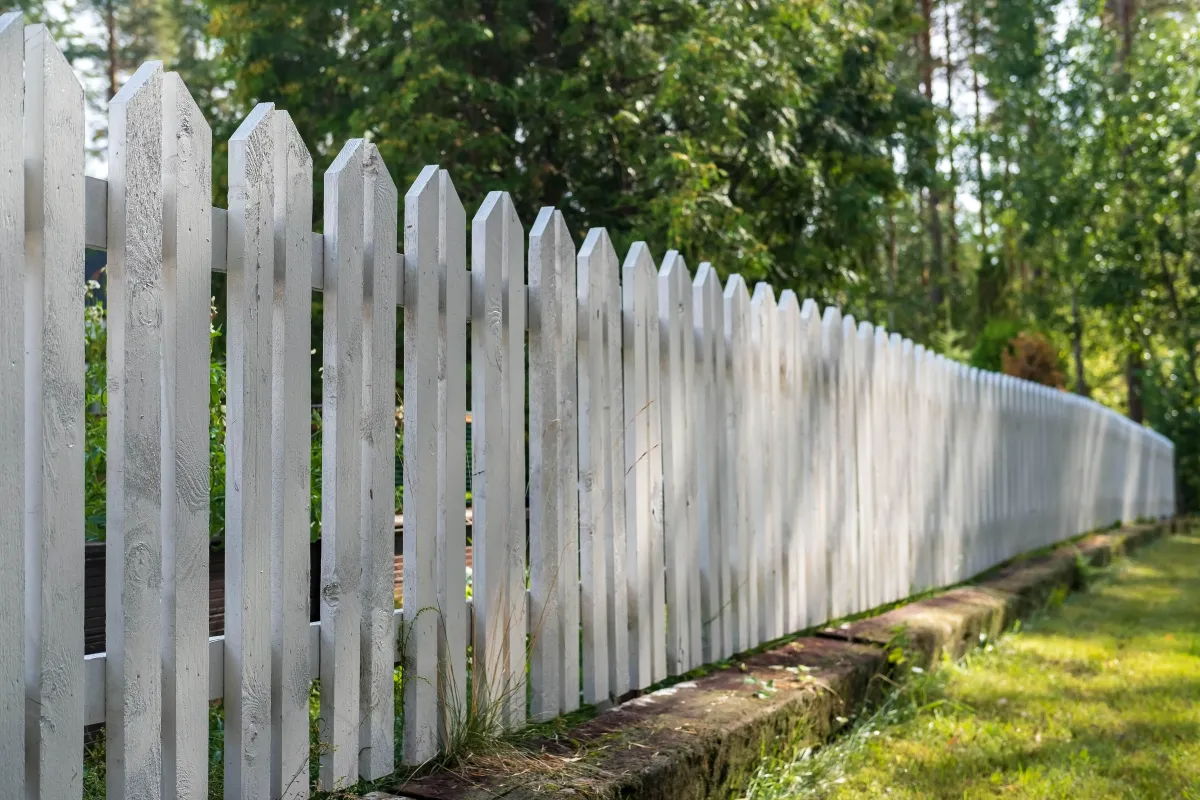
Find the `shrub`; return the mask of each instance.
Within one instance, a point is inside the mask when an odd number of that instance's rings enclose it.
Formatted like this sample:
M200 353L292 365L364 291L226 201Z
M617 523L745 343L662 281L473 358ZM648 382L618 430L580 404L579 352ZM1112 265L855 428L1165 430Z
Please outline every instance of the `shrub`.
M1056 388L1062 388L1064 384L1064 376L1062 371L1058 352L1045 336L1037 333L1022 332L1012 339L1001 357L1002 370L1006 374Z

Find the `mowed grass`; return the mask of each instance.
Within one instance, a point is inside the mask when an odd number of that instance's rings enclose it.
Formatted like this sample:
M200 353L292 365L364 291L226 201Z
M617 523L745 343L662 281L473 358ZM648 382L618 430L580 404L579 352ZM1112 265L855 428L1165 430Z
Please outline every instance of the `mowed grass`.
M830 746L814 752L798 743L790 752L764 761L747 796L761 800L784 797L861 798L1200 798L1200 536L1195 532L1162 540L1099 574L1087 590L1074 594L1021 629L930 675L917 673L866 718L847 722L845 733Z

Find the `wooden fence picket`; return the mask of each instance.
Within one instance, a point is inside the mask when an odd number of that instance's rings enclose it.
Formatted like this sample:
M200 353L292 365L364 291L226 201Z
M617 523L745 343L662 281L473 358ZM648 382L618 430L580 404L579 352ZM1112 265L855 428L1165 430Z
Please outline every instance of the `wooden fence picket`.
M726 407L725 436L729 458L722 481L728 483L724 520L728 536L728 558L730 566L730 610L731 648L733 652L742 652L752 647L752 637L757 625L751 598L751 586L756 585L755 570L757 556L752 545L749 465L755 457L749 432L751 391L750 324L749 295L743 277L735 274L727 280L723 297L724 330L726 357L724 366L729 394Z
M270 575L271 496L272 474L271 431L273 316L264 306L273 295L274 256L274 170L262 166L274 164L273 105L260 103L243 122L229 142L228 332L227 337L226 583L224 671L225 721L224 774L226 797L256 798L270 793L272 744L269 700L271 696ZM326 487L326 498L332 498L331 487Z
M799 325L799 365L802 384L799 413L801 417L801 484L799 488L802 504L800 535L804 560L804 614L799 627L807 628L827 618L826 531L823 519L824 496L822 489L826 469L821 448L824 418L822 367L821 360L821 316L817 302L806 298L801 305Z
M212 138L209 126L177 73L166 73L163 84L163 269L164 273L162 467L163 505L163 719L163 797L174 799L193 793L203 797L208 793L209 579L209 371L210 351ZM308 355L305 351L301 377L308 388ZM307 526L308 490L304 485L304 522ZM303 711L307 722L307 684ZM303 578L307 584L307 559ZM310 202L303 205L310 216Z
M781 543L779 558L782 587L779 636L800 629L801 597L804 590L803 557L800 545L801 539L803 501L799 497L801 483L799 462L802 456L800 428L803 423L798 357L800 312L799 300L793 291L785 290L780 296L775 323L780 365L778 421L781 427L778 443L775 478Z
M574 384L572 348L567 350L568 324L573 325L574 293L575 249L561 212L547 206L541 210L530 232L528 261L530 306L529 365L529 475L530 515L529 528L531 616L530 623L530 649L531 719L544 722L565 710L568 695L578 696L578 674L576 668L574 685L568 685L566 663L572 643L578 662L578 551L577 530L566 527L564 510L568 498L577 492L572 467L564 456L568 439L574 441L574 431L567 427L561 410L568 400L566 383ZM567 621L572 592L575 603L575 625L571 628Z
M699 651L699 594L694 519L696 500L694 441L690 427L693 420L694 343L691 281L684 259L673 249L665 255L658 277L660 355L665 383L662 389L664 488L664 528L667 605L667 635L666 654L668 675L685 673L698 663Z
M499 724L509 728L524 722L524 641L525 637L523 421L515 420L514 403L524 404L523 292L517 296L515 286L523 286L524 234L508 193L491 192L472 223L472 374L473 508L473 535L474 679L478 704L497 710ZM520 462L513 453L521 448Z
M630 690L629 579L625 449L627 431L625 426L623 364L623 305L620 264L615 251L604 253L605 287L604 305L605 409L609 438L606 443L609 452L606 461L609 472L605 502L605 513L608 532L605 549L606 565L606 620L608 628L609 694L615 701Z
M320 789L331 790L356 783L359 767L360 730L362 590L362 495L365 478L362 464L365 431L363 385L365 213L365 169L368 145L364 140L348 140L325 174L323 346L321 563L320 696L321 732Z
M438 313L437 455L437 517L434 549L437 634L436 698L439 742L444 745L452 735L454 727L464 725L468 708L466 646L468 626L466 598L466 542L465 501L467 460L465 419L467 398L467 324L470 311L471 276L467 269L466 214L447 169L437 170L438 235L437 252L439 279L445 284L444 301Z
M855 562L857 566L855 582L857 591L853 604L855 608L868 608L875 605L873 593L878 578L875 557L876 511L880 498L876 481L874 450L876 446L874 411L875 404L874 391L877 381L877 367L874 348L874 326L861 320L856 327L852 348L855 354L856 366L852 392L855 399L853 419L854 437L855 484L858 495L856 506L858 525Z
M706 262L699 265L693 284L694 335L697 348L694 391L695 418L692 424L697 472L697 548L699 563L701 642L703 663L710 663L723 657L722 611L725 607L728 581L728 547L724 539L725 531L721 524L721 497L718 466L721 462L720 436L713 435L724 426L724 393L718 370L724 367L724 329L722 292L718 275L712 265Z
M390 774L394 768L394 586L396 394L396 334L398 191L375 145L367 143L363 156L363 272L362 399L364 434L361 445L360 528L361 599L359 716L358 775L368 781ZM465 479L461 461L456 472L460 483ZM303 335L297 330L295 336L303 342ZM302 398L304 388L296 387ZM462 637L455 642L462 648Z
M609 694L609 653L606 590L608 527L609 482L613 473L608 461L612 456L610 422L606 407L607 360L605 352L607 283L617 270L615 253L605 229L591 229L578 254L577 288L579 308L584 314L577 343L578 363L578 439L580 540L580 593L582 636L582 669L583 703L607 702Z
M443 197L439 168L426 165L405 195L403 295L404 452L403 481L404 536L403 615L398 643L404 678L404 720L402 761L406 765L421 764L434 756L438 749L439 710L438 701L437 585L430 577L435 574L438 525L437 518L438 474L438 346L440 309L439 234Z
M839 453L839 434L844 423L843 416L840 412L841 382L842 317L839 308L828 306L823 309L820 324L821 389L820 396L821 405L819 443L820 455L827 467L821 479L821 489L823 512L821 519L826 549L824 553L827 597L825 601L826 617L833 618L845 615L845 604L840 591L844 586L845 510L843 467Z
M25 654L26 640L24 607L25 599L25 490L26 472L24 438L26 415L25 376L25 207L23 161L24 26L21 12L0 13L0 106L11 111L0 116L0 218L7 221L0 229L0 282L10 289L0 294L0 551L9 555L0 561L0 606L11 611L0 616L0 635L8 645L0 649L0 699L0 784L8 787L15 797L25 797Z

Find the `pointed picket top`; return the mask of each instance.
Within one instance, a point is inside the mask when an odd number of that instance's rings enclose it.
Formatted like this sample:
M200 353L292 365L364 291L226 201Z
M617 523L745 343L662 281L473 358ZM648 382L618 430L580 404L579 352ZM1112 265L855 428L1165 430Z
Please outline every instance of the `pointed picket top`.
M777 418L778 381L778 349L775 336L776 299L773 287L763 281L755 284L750 303L751 339L755 361L753 411L751 415L752 440L759 443L758 456L750 463L751 501L755 548L758 552L757 586L752 588L757 606L757 628L754 636L756 645L781 634L780 596L782 581L780 566L779 508L777 502L777 486L772 478L775 474L775 443L772 430Z
M782 379L778 410L782 429L776 453L776 495L778 499L782 540L781 548L782 612L782 630L786 633L802 628L805 582L804 568L806 561L803 551L804 501L796 494L802 494L802 460L805 437L800 356L801 344L800 301L791 289L781 292L777 309L777 339Z
M579 337L577 343L579 408L578 417L579 509L583 703L607 702L610 692L610 627L608 618L609 552L613 532L611 502L613 421L606 399L609 360L606 348L606 310L610 281L615 281L619 268L616 254L606 229L591 229L578 253Z
M756 455L749 434L752 391L750 385L751 365L749 335L749 293L743 277L735 273L727 278L723 296L726 367L729 378L725 431L732 474L733 495L728 533L728 558L730 566L729 624L732 648L736 653L752 647L752 633L757 627L751 616L750 588L755 560L752 548L749 469L748 465Z
M724 657L724 617L727 609L728 569L726 534L722 519L722 494L730 484L722 473L727 460L721 437L713 435L716 431L723 430L726 398L723 297L719 276L710 262L704 262L699 265L692 283L694 336L696 345L696 389L694 401L696 412L694 452L697 463L697 508L702 658L708 663Z
M662 485L661 451L656 440L661 437L660 404L658 393L658 341L656 271L653 257L645 242L635 242L628 252L622 267L624 430L624 459L626 495L627 570L626 579L629 608L629 660L630 680L632 688L643 688L655 682L655 663L662 660L665 640L662 584L651 576L663 574L661 489ZM651 361L651 337L654 341L655 360Z
M163 598L163 792L168 797L192 791L202 796L208 793L209 625L209 491L210 440L208 423L212 244L212 137L209 125L178 74L167 73L163 85L163 193L164 215L163 262L165 284L163 358ZM307 665L305 661L305 711L307 715ZM307 523L307 489L305 485L305 518ZM308 387L307 365L302 376Z

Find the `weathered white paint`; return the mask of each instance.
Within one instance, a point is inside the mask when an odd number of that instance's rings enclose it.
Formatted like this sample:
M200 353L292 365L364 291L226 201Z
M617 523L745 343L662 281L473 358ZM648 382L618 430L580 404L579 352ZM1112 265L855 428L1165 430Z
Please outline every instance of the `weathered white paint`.
M508 327L513 323L509 277L520 274L524 256L523 233L508 194L491 192L472 222L472 371L473 539L474 659L473 678L478 706L497 710L499 723L506 727L515 724L515 696L519 693L524 708L523 674L515 675L513 649L524 652L523 591L517 593L517 571L524 562L524 476L515 474L513 450L523 446L523 425L513 425L514 384L519 384L523 395L523 347L517 353ZM521 541L520 553L515 552L518 536ZM517 511L522 519L514 530Z
M694 402L696 411L691 433L695 438L695 454L697 465L697 543L699 563L701 646L703 662L707 663L722 659L724 650L723 611L727 606L728 568L728 547L722 522L721 464L723 455L724 403L724 383L721 379L724 368L724 322L722 289L718 275L710 263L704 262L698 268L693 284L693 319L696 356Z
M272 308L274 330L272 368L271 676L271 783L273 797L308 798L309 737L308 733L309 663L308 632L310 571L308 537L310 510L310 356L311 302L309 286L310 242L308 234L312 219L312 160L287 112L275 110L271 115L274 156L274 250Z
M324 175L325 279L322 361L323 377L321 462L322 480L320 594L321 636L320 757L319 788L329 790L354 784L359 772L363 569L361 559L362 515L363 455L365 426L363 389L365 210L365 172L368 144L359 138L347 142Z
M727 357L725 366L730 394L728 399L725 432L729 454L730 503L725 516L728 527L728 557L730 565L730 614L732 650L739 653L751 647L756 617L752 612L751 587L755 584L754 573L757 555L751 544L751 513L749 465L753 457L749 426L752 407L747 400L752 393L749 342L749 295L744 281L740 275L733 275L727 280L723 296L724 314L724 334Z
M366 144L363 162L363 300L362 370L364 434L361 450L360 562L362 578L359 711L358 775L367 781L390 774L394 768L394 639L392 627L394 604L395 473L396 429L396 283L399 266L396 256L398 191L375 145ZM461 458L457 464L459 482L465 480ZM465 361L461 352L457 363Z
M651 642L651 684L664 680L667 675L666 646L666 603L664 519L664 465L661 369L661 342L659 318L659 287L658 274L652 258L646 258L640 268L642 284L646 290L636 305L644 318L646 335L646 353L645 368L647 372L645 414L648 427L646 458L649 471L647 487L650 519L648 565Z
M604 329L605 389L604 407L609 435L606 445L609 451L606 460L609 471L605 509L607 536L605 547L606 615L608 644L609 694L616 702L630 690L629 601L628 597L627 526L623 366L623 321L620 267L616 252L603 252L603 260L594 260L594 268L604 268L603 325Z
M781 633L789 633L801 629L802 601L805 586L802 538L804 504L800 464L803 454L801 431L804 419L801 401L801 383L798 358L799 342L800 304L794 292L786 289L780 296L776 323L780 352L780 433L776 475L782 545L780 556L783 596Z
M501 407L507 416L505 423L508 431L507 450L504 462L498 462L508 475L508 518L506 528L506 631L508 659L505 682L507 687L503 720L508 728L517 728L526 722L527 599L526 594L527 507L525 451L527 426L525 414L526 396L525 366L526 292L524 263L525 253L524 230L510 196L506 194L503 246L506 250L502 262L506 323L503 329L505 347L507 351L506 399Z
M779 379L779 361L775 329L777 306L773 290L769 285L759 282L755 287L750 303L751 325L751 344L755 352L754 408L753 433L759 455L750 461L751 503L754 514L754 546L761 554L757 580L758 627L755 639L756 644L774 639L782 633L780 606L782 584L779 561L781 540L780 535L776 455L779 443L777 439Z
M0 295L0 551L9 555L0 562L0 606L11 610L0 617L0 640L8 643L0 652L0 751L0 785L8 787L16 798L25 796L25 747L24 704L25 639L24 616L20 611L25 601L25 573L23 519L25 512L25 455L24 448L25 398L24 194L22 132L24 29L21 12L0 14L0 107L13 110L0 117L0 218L7 221L0 229L0 284L10 288Z
M171 800L208 794L208 732L209 502L209 401L212 138L210 128L177 73L167 73L163 80L163 397L161 462L162 508L163 633L162 650L162 796Z
M54 798L78 796L82 791L81 770L65 767L80 764L82 748L83 528L83 297L77 282L83 255L83 92L44 25L34 25L25 29L24 160L24 346L25 475L24 494L26 792L29 797Z
M161 408L163 200L162 191L162 62L144 63L109 103L109 234L107 310L107 392L106 649L107 653L106 780L108 796L150 799L159 793L162 781L161 700L162 561Z
M273 105L260 103L241 125L229 143L230 214L227 357L226 513L225 694L225 796L233 798L257 798L269 794L271 770L271 671L270 562L272 462L271 451L273 316L268 305L272 297L275 261Z
M685 263L677 251L669 251L664 259L658 278L659 306L658 315L661 373L666 382L661 387L662 407L664 482L664 528L667 610L666 657L668 674L675 675L688 671L700 656L693 650L691 584L698 583L695 529L692 525L695 461L691 458L694 442L689 426L692 416L693 336L691 282Z
M435 573L437 524L436 509L437 483L437 343L439 320L439 223L441 200L439 169L435 166L426 166L405 196L404 239L404 433L403 506L406 518L403 532L404 570L402 661L406 674L404 698L403 762L408 765L420 764L437 752L437 676L436 585L427 577Z
M828 618L827 561L826 530L823 517L825 498L822 489L827 470L824 451L821 450L825 409L821 345L821 313L814 299L805 299L801 306L799 325L799 359L802 384L801 417L801 463L800 492L802 511L800 534L803 546L805 590L803 594L804 612L801 627L806 628Z
M610 462L613 454L608 403L608 360L605 355L607 284L617 269L616 255L605 229L591 229L578 254L577 282L579 321L577 345L578 363L578 438L580 549L580 611L582 630L582 666L583 702L591 704L609 701L609 672L607 550L610 542L612 514L608 510L612 473Z
M445 288L438 320L438 415L439 423L437 536L435 546L438 622L437 698L440 742L445 742L456 724L461 725L465 719L467 674L465 642L468 626L465 592L465 517L461 508L465 495L466 446L465 441L466 384L466 330L469 307L470 276L466 269L466 214L447 170L438 170L438 256L439 278Z
M531 616L529 626L531 702L530 715L536 722L550 719L562 712L564 695L564 643L568 633L564 626L563 594L558 583L566 578L568 560L576 560L574 572L577 576L577 549L567 552L569 537L562 527L564 495L575 493L575 485L567 483L560 458L564 438L574 438L574 432L566 430L559 415L561 383L571 356L564 351L564 315L566 305L574 306L575 298L562 296L566 272L575 272L575 250L561 213L547 206L541 210L530 232L528 270L530 300L529 373L529 531Z

